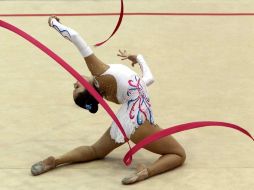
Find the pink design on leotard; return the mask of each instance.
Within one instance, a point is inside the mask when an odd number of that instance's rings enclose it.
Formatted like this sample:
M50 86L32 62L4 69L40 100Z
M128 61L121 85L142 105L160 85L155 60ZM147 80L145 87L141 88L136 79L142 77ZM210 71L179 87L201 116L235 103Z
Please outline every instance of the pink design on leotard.
M128 109L130 105L131 107L129 112L129 116L132 121L135 117L135 123L137 123L139 125L144 124L142 123L146 120L149 120L152 124L153 122L153 118L152 114L150 101L147 94L146 90L140 78L136 76L135 75L134 79L128 81L128 83L130 86L130 87L127 92L128 100Z

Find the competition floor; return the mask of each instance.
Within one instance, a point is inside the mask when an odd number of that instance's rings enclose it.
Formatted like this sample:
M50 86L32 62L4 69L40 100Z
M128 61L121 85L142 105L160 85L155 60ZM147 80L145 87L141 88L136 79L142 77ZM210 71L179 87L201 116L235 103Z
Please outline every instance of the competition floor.
M72 95L74 79L51 59L33 46L16 35L0 27L0 106L0 190L15 189L36 190L40 189L111 190L121 189L174 190L229 190L250 189L254 187L254 147L252 141L236 131L225 128L211 127L184 132L173 136L186 148L187 160L183 167L131 186L121 186L121 179L133 172L137 163L151 164L159 156L142 150L135 155L132 166L128 168L123 165L122 158L129 147L125 145L114 151L104 160L61 167L53 171L37 177L30 176L30 168L32 164L50 155L56 156L80 145L89 145L97 140L110 125L111 120L102 108L95 116L74 106ZM133 53L140 53L144 55L157 81L149 88L156 122L164 129L174 125L193 121L212 120L229 122L237 124L254 134L254 87L254 58L254 16L125 16L118 32L108 43L101 47L92 49L105 63L120 63L120 59L116 56L118 49L125 49ZM218 0L190 1L180 0L125 0L125 12L208 13L254 13L254 1ZM0 1L0 14L102 13L120 12L120 0L69 1L65 0L53 1L8 1ZM88 70L74 46L50 28L47 23L47 16L15 17L0 16L1 19L11 23L31 34L54 51L83 74L88 74ZM106 39L115 27L118 17L114 16L72 17L60 17L63 23L76 29L91 45ZM109 104L116 111L118 106Z

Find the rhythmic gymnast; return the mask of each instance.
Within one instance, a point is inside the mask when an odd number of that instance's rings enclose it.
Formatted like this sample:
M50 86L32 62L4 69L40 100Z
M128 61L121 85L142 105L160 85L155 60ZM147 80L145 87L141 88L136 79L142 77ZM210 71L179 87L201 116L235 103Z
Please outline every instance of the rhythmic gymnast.
M122 64L106 64L96 57L92 50L76 31L60 23L59 18L52 16L48 20L49 26L54 28L65 38L72 42L76 46L83 57L88 68L91 73L91 77L84 76L103 98L107 100L121 105L117 117L121 123L128 138L136 144L146 137L162 130L154 121L151 105L147 91L147 86L151 85L154 81L153 76L142 55L132 55L120 50L118 55L123 60L127 59L131 61L133 66L138 63L142 72L142 77L126 66ZM90 146L81 146L59 157L55 157L51 156L44 160L36 163L31 168L32 175L39 175L55 168L59 165L85 162L104 158L113 150L125 143L124 137L114 121L99 140ZM150 165L139 164L135 173L130 176L123 179L121 184L131 184L173 169L182 165L186 158L185 152L182 146L170 135L143 147L147 150L160 155L159 159ZM98 109L98 103L80 83L76 82L74 85L73 95L74 101L78 106L91 112L96 113Z

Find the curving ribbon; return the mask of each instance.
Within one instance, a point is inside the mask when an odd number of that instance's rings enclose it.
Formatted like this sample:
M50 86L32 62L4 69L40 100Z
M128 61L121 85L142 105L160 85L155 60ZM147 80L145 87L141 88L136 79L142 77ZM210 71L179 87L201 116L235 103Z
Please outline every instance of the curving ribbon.
M180 132L197 128L206 127L208 126L225 127L231 128L239 131L251 138L254 142L254 139L248 131L234 124L222 122L212 121L198 121L200 122L195 122L187 123L179 125L174 126L160 131L143 139L130 150L125 155L123 160L126 165L130 165L132 160L132 155L134 155L137 151L146 146L146 145L158 140L169 135L171 135Z
M66 62L51 50L30 35L18 28L2 20L0 20L0 26L9 30L17 34L25 39L34 45L45 53L53 59L58 63L75 78L88 90L91 95L95 97L95 98L102 106L115 122L119 128L124 137L126 142L128 142L129 147L131 150L131 147L129 143L129 140L121 124L116 116L109 106L98 93L81 75Z
M230 123L211 121L204 121L188 123L179 125L169 128L165 129L145 138L137 144L132 148L129 143L129 139L128 139L124 130L121 124L113 112L108 105L103 99L89 83L75 70L61 58L44 45L34 38L28 34L14 26L4 21L0 20L0 26L9 30L19 35L40 49L48 55L63 67L67 71L79 81L97 100L107 112L116 123L124 137L126 142L128 143L130 149L125 156L123 160L126 165L130 165L132 161L132 156L139 150L148 144L160 139L166 136L174 134L179 132L201 127L212 126L228 127L239 131L251 138L254 142L254 139L249 132L242 128L236 125Z
M124 12L124 7L123 0L121 0L121 8L119 18L115 28L111 35L104 41L96 44L94 46L98 47L99 46L100 46L109 40L116 32L119 28L121 24L123 18Z

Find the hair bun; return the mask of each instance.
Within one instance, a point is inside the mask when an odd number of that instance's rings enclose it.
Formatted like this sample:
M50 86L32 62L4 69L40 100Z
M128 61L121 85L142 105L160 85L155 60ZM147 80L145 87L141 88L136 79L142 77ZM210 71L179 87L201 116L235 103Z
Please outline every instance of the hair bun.
M75 104L84 109L89 110L90 113L96 113L98 110L98 104L99 104L97 100L86 90L82 91L84 92L79 93L77 97L75 99L74 97ZM89 105L89 108L86 106Z
M93 104L92 108L89 110L89 112L95 114L98 110L98 104Z

